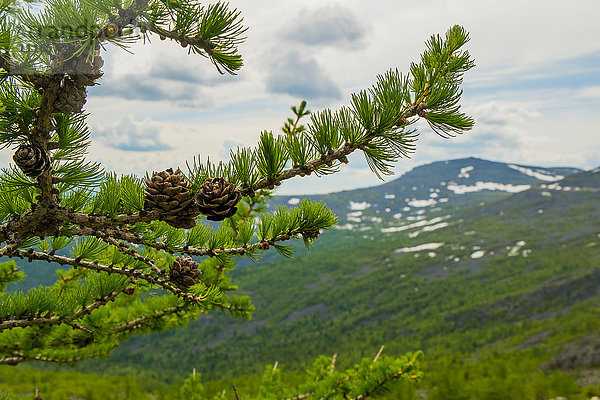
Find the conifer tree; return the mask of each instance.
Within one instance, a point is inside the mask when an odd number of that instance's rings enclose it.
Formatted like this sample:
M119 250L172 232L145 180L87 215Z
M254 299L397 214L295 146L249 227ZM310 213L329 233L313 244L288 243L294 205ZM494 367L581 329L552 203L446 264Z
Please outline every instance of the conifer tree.
M293 240L301 239L307 247L336 223L336 217L324 204L305 199L298 206L267 211L264 203L273 189L287 179L335 174L355 150L363 153L371 170L380 178L391 173L394 163L415 151L417 133L413 123L424 118L436 133L447 138L471 129L474 121L459 110L463 74L475 64L463 47L470 37L461 26L452 27L443 35L431 36L419 61L411 64L408 74L392 69L378 76L375 85L352 95L350 103L340 109L309 113L303 101L279 132L263 131L256 147L233 149L229 162L214 163L197 158L160 172L148 172L145 177L113 174L85 158L91 140L84 109L88 87L102 83L102 52L116 46L126 49L139 40L149 45L157 38L183 46L191 56L205 56L221 74L235 74L243 65L238 49L246 32L240 12L221 2L207 5L195 0L48 0L39 13L11 0L2 0L0 23L0 147L11 152L13 162L0 172L0 255L14 259L0 264L0 364L15 365L26 361L69 362L106 355L132 335L178 327L208 312L223 311L240 318L250 318L254 307L248 297L238 295L230 274L240 256L260 261L261 254L271 249L291 258ZM298 389L305 395L275 392L261 398L300 398L333 396L334 389L348 398L365 398L405 373L418 377L417 354L387 361L369 360L343 376L333 369L332 359L318 359L311 373L314 379ZM26 292L5 292L7 284L25 278L18 265L24 261L44 261L64 267L53 286L34 288ZM264 380L265 394L276 373L272 371Z

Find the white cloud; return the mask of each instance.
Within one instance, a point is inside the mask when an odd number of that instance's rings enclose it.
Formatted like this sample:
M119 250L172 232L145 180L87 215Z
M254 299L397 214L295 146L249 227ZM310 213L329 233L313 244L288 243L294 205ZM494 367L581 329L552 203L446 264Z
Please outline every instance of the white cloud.
M587 99L600 99L600 86L590 86L579 90L576 95L578 98Z
M310 100L324 98L339 99L342 95L340 88L334 80L325 72L320 67L316 59L312 57L295 50L291 50L284 54L273 54L273 58L270 63L270 67L266 81L267 90L274 93L287 94L298 98Z
M114 124L95 129L93 138L98 140L107 146L126 151L139 151L143 152L154 151L163 151L172 149L170 144L162 140L159 135L158 128L152 124L150 118L140 122L135 121L131 115L127 115Z
M425 39L458 23L470 31L472 40L467 47L478 65L465 76L463 111L475 117L476 125L472 132L450 140L440 139L422 123L417 152L411 160L400 161L396 171L400 173L430 161L471 156L526 165L596 167L600 161L600 144L597 139L597 128L600 124L598 83L600 44L600 26L596 21L600 6L598 0L580 0L567 6L560 2L508 0L500 3L458 0L450 4L442 0L421 3L384 0L369 3L349 0L340 5L334 1L308 0L302 3L307 16L318 9L335 10L326 16L346 22L358 19L360 27L347 25L316 27L314 43L329 35L324 45L314 46L293 40L282 28L282 23L294 29L311 23L302 20L297 3L268 0L231 0L230 5L240 10L248 27L247 40L240 48L245 65L236 78L220 77L208 61L168 41L153 40L152 45L136 46L133 58L110 45L105 72L106 88L91 88L87 108L96 126L131 114L136 122L150 117L172 147L155 160L151 151L137 161L135 155L123 162L103 144L93 145L94 157L104 161L108 169L127 171L134 166L148 170L157 169L152 163L182 165L198 152L218 159L227 141L253 145L262 129L277 130L289 115L290 96L313 97L308 106L314 111L347 103L351 92L367 87L375 81L375 76L393 66L407 72L411 61L417 60ZM350 158L352 165L332 177L298 179L282 186L281 193L328 192L381 183L369 171L360 154ZM113 94L101 97L97 89ZM152 73L160 75L161 81L150 77ZM581 87L581 81L594 86ZM125 80L131 73L138 77Z
M482 125L487 127L492 126L504 126L513 123L519 123L526 119L537 118L542 117L542 113L530 104L517 103L513 102L490 101L470 108L470 111L475 118L478 126Z
M292 41L301 43L311 46L343 46L350 49L357 49L365 44L364 38L366 30L361 23L352 10L337 4L311 9L304 9L298 12L288 24L283 28L284 36Z

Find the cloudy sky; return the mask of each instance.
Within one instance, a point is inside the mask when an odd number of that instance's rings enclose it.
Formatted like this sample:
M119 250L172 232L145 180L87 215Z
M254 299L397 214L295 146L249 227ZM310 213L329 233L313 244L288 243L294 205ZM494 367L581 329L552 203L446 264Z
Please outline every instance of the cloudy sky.
M151 45L134 46L134 57L116 48L108 48L102 84L90 90L87 106L93 142L91 157L102 162L107 170L136 174L179 166L198 155L216 160L226 159L230 148L240 145L254 145L262 129L277 131L290 113L289 107L305 99L309 109L336 108L348 103L351 93L370 86L378 75L393 67L406 72L411 61L417 61L430 34L443 33L454 24L463 25L473 38L467 47L478 65L464 77L463 111L476 117L476 126L471 132L450 140L442 139L422 124L417 151L412 158L399 161L396 175L428 162L472 156L498 161L540 166L571 166L586 169L600 166L600 23L600 2L596 0L576 0L569 2L553 0L432 0L419 2L392 0L357 1L306 0L302 2L263 0L234 0L229 4L242 12L247 29L247 39L240 49L246 64L237 76L221 76L204 57L190 55L178 45L154 39ZM361 155L357 155L342 173L326 178L300 178L282 185L280 194L319 193L376 185L379 180L370 173Z

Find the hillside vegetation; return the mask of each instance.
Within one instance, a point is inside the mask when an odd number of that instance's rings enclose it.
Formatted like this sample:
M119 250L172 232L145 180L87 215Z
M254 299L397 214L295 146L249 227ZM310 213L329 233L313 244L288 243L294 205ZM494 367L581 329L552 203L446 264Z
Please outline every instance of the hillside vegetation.
M548 399L557 395L579 400L600 394L600 289L600 169L584 172L566 168L547 169L503 164L475 159L465 159L431 164L414 170L395 181L377 187L322 196L310 196L326 201L339 216L339 229L323 234L317 246L308 251L299 248L293 260L276 258L260 265L244 266L235 270L235 281L252 299L257 308L252 321L237 321L228 316L206 316L183 329L137 338L124 344L106 360L80 363L77 371L129 376L157 381L154 393L179 382L195 368L201 373L209 392L221 390L243 371L253 370L258 378L266 366L277 362L291 384L317 356L338 354L338 365L345 368L363 357L376 354L382 344L389 355L418 350L425 351L425 377L418 388L401 387L388 398L418 398L418 393L431 399ZM0 388L15 391L17 378L0 368ZM237 387L250 392L257 386L257 377L248 376L235 379ZM272 203L295 203L295 197L279 197ZM24 377L41 373L19 368ZM32 279L36 277L32 268L25 269ZM65 369L53 378L73 372Z

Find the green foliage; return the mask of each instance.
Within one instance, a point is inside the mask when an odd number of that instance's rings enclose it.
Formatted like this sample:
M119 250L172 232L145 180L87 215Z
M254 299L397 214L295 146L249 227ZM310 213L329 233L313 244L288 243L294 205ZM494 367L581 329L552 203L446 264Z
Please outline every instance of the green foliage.
M426 118L438 131L459 133L470 129L473 120L458 112L462 74L474 65L462 47L469 39L462 27L451 28L443 39L433 36L419 64L411 65L411 76L390 72L379 78L373 89L353 95L351 104L340 111L325 110L313 114L307 127L299 123L309 113L304 102L292 109L294 116L284 124L281 135L264 130L256 147L233 150L230 161L216 164L196 158L187 165L189 186L170 175L157 176L157 184L134 176L105 173L99 164L85 160L91 139L82 107L86 99L86 88L97 84L103 63L100 51L110 44L128 50L135 43L156 36L176 42L190 53L208 57L220 73L235 74L243 65L238 49L246 32L240 13L221 1L208 6L195 0L48 0L40 10L3 3L0 18L0 46L8 50L0 54L0 148L18 149L21 155L0 174L0 255L15 258L56 263L66 268L58 272L56 283L23 291L5 292L7 284L23 278L14 264L0 264L0 363L17 364L28 361L72 363L88 358L106 356L131 335L179 327L215 309L248 320L255 309L247 295L237 294L233 279L236 260L243 255L256 262L271 247L287 259L293 255L289 240L302 238L308 248L322 232L333 228L338 219L324 203L303 200L297 207L278 207L267 213L265 205L271 189L294 176L333 174L354 150L362 150L376 175L391 174L392 163L414 151L415 132L406 128L418 118ZM418 353L395 359L364 360L340 375L333 369L320 383L310 382L303 387L321 396L362 398L382 392L391 380L419 378ZM278 371L265 374L259 397L270 398L281 392ZM212 207L225 207L231 215L218 226L205 224L200 215ZM205 194L208 178L224 178L226 186ZM201 390L194 377L183 386L193 391Z
M184 382L180 389L181 397L182 400L202 400L204 391L204 388L201 383L201 374L196 374L195 370Z
M469 36L463 27L455 26L446 33L444 39L439 35L432 36L426 44L427 48L421 57L420 63L411 65L411 73L413 80L410 85L418 104L422 100L427 107L425 118L433 130L442 136L447 137L471 128L474 124L474 120L459 111L460 107L458 103L462 94L460 87L463 73L472 68L474 64L468 51L459 51L469 40Z
M294 398L360 399L372 396L380 397L402 382L417 382L422 376L419 366L422 353L418 352L396 358L377 355L375 359L363 358L361 362L344 371L336 371L335 367L336 357L330 358L322 356L318 358L304 376L306 381L293 387L289 387L283 383L281 370L277 368L277 362L274 366L266 365L256 394L248 397L239 393L235 383L233 388L236 398L251 398L259 400L272 400ZM207 394L205 389L200 382L200 377L195 371L186 379L181 388L181 400L221 399L226 390L214 397Z
M20 191L12 191L0 181L0 221L4 221L10 218L23 213L29 208L29 205L24 197L30 198L32 193L27 189Z
M427 373L431 375L429 381L428 398L435 400L443 400L481 399L485 400L504 399L516 400L525 399L548 399L561 397L583 400L587 398L583 390L577 385L576 380L572 375L556 372L548 373L537 369L537 360L529 355L521 355L517 353L508 353L485 357L485 359L475 362L463 359L459 356L448 356L441 359L429 366Z
M157 398L168 400L180 400L171 393L177 392L177 388L161 384L152 379L137 380L129 377L108 377L89 374L83 374L72 371L58 372L48 372L24 369L6 366L0 366L0 399L4 390L14 394L19 394L19 397L4 394L7 400L26 399L32 399L37 389L41 398L45 400L62 400L74 397L89 400L149 400Z
M272 132L262 131L258 148L256 153L257 159L257 167L261 175L267 178L276 178L282 172L286 165L287 161L287 156L284 145L284 138L280 137L275 137Z
M230 153L232 167L235 172L235 175L243 187L253 187L257 182L259 176L255 169L255 161L254 154L249 148L238 148L234 153L233 149Z
M291 109L294 114L295 118L288 118L282 127L282 131L288 136L294 136L299 133L302 133L305 129L304 125L298 123L301 118L310 114L310 111L306 109L307 101L302 101L298 107L292 105Z
M0 263L0 292L3 292L6 288L8 284L18 281L25 278L25 274L19 270L14 261L9 261Z

